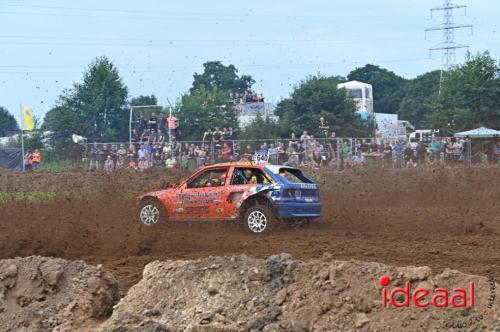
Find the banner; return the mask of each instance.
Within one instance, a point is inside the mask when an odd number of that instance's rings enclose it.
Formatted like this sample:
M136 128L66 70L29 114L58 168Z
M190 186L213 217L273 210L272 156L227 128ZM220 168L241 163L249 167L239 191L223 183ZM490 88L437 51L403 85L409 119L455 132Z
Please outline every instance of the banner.
M21 164L22 166L23 157L21 149L0 149L0 168L8 169L10 170L17 171L21 171L22 167Z
M25 131L32 131L34 128L34 118L33 120L34 115L32 109L28 107L21 105L21 129Z
M379 132L384 139L406 139L406 130L403 124L398 119L397 114L374 113L375 119L377 126Z

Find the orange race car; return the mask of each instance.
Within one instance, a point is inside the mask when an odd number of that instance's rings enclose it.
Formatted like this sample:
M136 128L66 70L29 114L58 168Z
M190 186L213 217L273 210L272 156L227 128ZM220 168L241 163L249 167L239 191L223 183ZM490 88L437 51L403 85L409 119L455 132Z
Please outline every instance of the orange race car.
M319 217L321 212L321 206L318 186L297 168L248 162L236 162L208 166L201 168L177 187L149 193L141 196L137 215L140 222L149 226L165 220L241 220L246 230L252 233L259 233L268 232L276 221L285 219L294 222L308 221Z

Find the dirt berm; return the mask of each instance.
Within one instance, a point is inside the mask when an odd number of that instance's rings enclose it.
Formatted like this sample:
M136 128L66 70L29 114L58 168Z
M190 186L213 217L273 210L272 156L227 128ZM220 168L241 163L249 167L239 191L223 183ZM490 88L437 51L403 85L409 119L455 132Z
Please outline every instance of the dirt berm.
M156 261L148 264L144 270L142 280L130 289L127 295L115 306L112 317L100 327L100 331L349 331L357 330L372 331L450 331L450 324L468 323L472 328L491 330L500 327L498 299L491 309L487 307L491 295L496 296L495 284L482 277L467 275L454 270L446 270L434 276L428 267L411 267L397 268L381 264L356 261L336 261L325 255L322 259L305 262L294 260L289 254L280 254L264 259L251 258L244 255L229 257L210 257L194 261ZM436 287L453 288L464 287L468 290L470 281L475 283L475 303L473 309L441 308L419 308L414 305L404 308L382 307L382 287L378 280L383 274L390 278L389 290L410 280L412 289L426 287L433 291Z
M100 323L111 314L113 305L118 299L118 284L114 277L99 266L95 267L87 265L82 261L68 261L57 258L48 258L37 256L0 260L0 331L62 331L95 330Z

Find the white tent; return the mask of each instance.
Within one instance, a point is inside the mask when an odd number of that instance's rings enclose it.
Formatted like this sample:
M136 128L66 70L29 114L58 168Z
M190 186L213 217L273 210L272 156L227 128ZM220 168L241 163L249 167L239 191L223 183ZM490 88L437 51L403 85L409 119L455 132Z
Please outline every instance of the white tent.
M495 130L484 127L479 128L467 131L457 133L453 136L462 138L466 137L473 138L483 138L500 137L500 131Z

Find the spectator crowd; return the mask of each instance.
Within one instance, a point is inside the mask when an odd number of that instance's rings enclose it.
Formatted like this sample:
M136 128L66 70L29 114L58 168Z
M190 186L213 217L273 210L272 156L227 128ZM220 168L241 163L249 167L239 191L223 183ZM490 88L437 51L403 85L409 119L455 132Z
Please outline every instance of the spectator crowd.
M231 100L233 104L237 105L238 104L248 103L263 102L265 101L264 95L261 93L259 94L253 91L249 90L248 90L244 92L246 93L232 92L230 94L230 100Z
M319 118L317 131L318 138L306 131L297 136L294 132L288 139L281 139L250 141L238 140L236 133L232 127L217 127L209 128L204 131L200 142L182 142L177 118L171 116L167 117L161 111L158 118L154 112L148 119L141 112L132 131L132 144L92 144L85 149L84 158L90 169L103 169L107 171L123 168L143 170L161 167L169 169L187 169L192 170L206 165L223 162L261 160L276 164L304 167L319 168L328 166L340 169L369 166L397 168L421 166L430 163L437 164L490 163L500 160L500 140L490 152L485 150L472 153L470 140L433 136L431 143L417 142L410 142L406 140L386 140L378 138L354 139L337 138L335 132L330 132L330 125L323 117ZM253 98L257 95L249 90L243 97ZM29 166L35 169L39 166Z
M173 138L169 141L162 140L141 142L127 146L123 144L91 144L85 157L90 169L103 169L107 171L123 168L146 170L152 168L183 169L195 170L196 168L215 163L235 161L251 161L257 159L271 163L310 168L335 167L340 169L370 166L390 168L417 167L429 164L461 165L470 162L483 164L500 161L500 141L496 142L493 151L480 151L473 154L470 150L471 145L469 140L435 137L426 146L422 141L415 144L400 140L389 141L372 138L361 139L351 138L339 138L333 133L327 138L316 138L305 130L300 136L292 133L289 139L264 140L260 141L242 141L237 139L232 128L214 128L206 129L201 142L180 142Z

